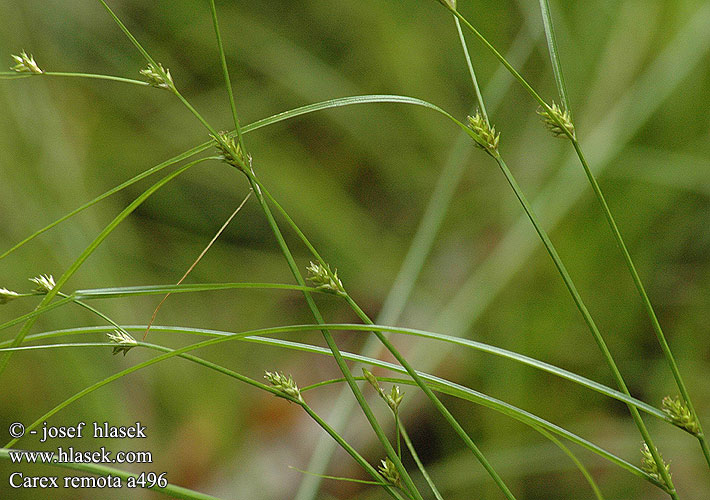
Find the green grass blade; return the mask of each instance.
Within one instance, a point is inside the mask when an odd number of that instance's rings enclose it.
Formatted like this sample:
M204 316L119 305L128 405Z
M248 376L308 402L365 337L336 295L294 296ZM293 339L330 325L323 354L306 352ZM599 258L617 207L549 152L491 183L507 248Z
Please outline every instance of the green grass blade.
M354 105L381 103L392 103L416 105L442 112L447 115L441 108L420 99L410 97L394 95L361 95L332 99L299 107L273 115L244 126L242 132L244 134L287 120L300 116L320 111ZM190 149L139 174L119 185L109 190L90 201L75 209L24 239L0 255L0 260L43 233L110 196L159 171L213 147L213 141L207 141ZM233 138L237 133L233 131L229 135Z
M212 18L220 59L221 66L230 104L230 107L239 145L242 151L246 151L237 111L230 77L228 69L224 47L219 27L218 19L214 0L210 0L210 7Z
M30 312L8 321L4 323L0 324L0 331L38 316L44 313L71 302L73 300L70 296L69 298L63 298L56 301L37 308Z
M260 334L286 333L287 328L268 328L248 331L236 334L203 329L155 326L153 331L192 333L198 333L217 337L176 349L125 369L86 388L61 403L27 426L26 431L32 430L67 406L96 390L124 376L167 359L198 349L234 340L242 340L267 345L332 356L332 352L327 348L283 340L261 337ZM417 374L436 390L489 408L532 426L538 426L563 437L591 451L634 474L659 486L660 484L637 467L571 432L526 411L487 395L436 376L420 372ZM387 369L397 373L407 374L406 370L398 365L342 351L344 359L361 362L369 365ZM83 344L60 344L55 348L80 347L113 347L108 343L87 343ZM3 348L0 351L12 350L43 349L52 349L52 345ZM145 324L123 328L130 330L145 330ZM401 379L400 383L415 386L414 381ZM12 447L18 440L13 438L5 447ZM312 329L319 329L321 325L308 325ZM87 328L83 331L95 332L97 328ZM75 329L76 334L83 329ZM145 344L146 348L154 344ZM141 341L137 345L145 345Z
M571 110L564 77L560 60L553 22L548 0L540 0L540 8L542 15L544 29L556 84L560 98L563 111L567 111L571 114Z
M72 276L115 228L151 195L156 191L169 182L192 167L211 158L202 158L189 163L163 178L152 186L139 196L121 212L104 229L87 247L81 255L76 259L56 282L55 287L45 295L36 309L40 309L50 303L59 292L61 288ZM28 333L36 320L36 316L26 320L23 326L13 341L12 346L19 346L24 338ZM9 361L11 353L7 353L0 360L0 375L3 372Z
M649 414L668 423L672 423L668 416L660 410L644 402L604 385L558 367L530 357L483 343L470 340L427 331L408 328L379 325L345 324L324 324L328 329L335 330L358 332L368 332L372 330L407 335L444 342L504 358L546 372L624 403L632 405ZM70 328L26 336L25 342L28 342L81 333L103 333L106 328L96 327L90 328ZM291 325L259 330L256 335L267 335L277 333L287 333L317 330L317 325ZM177 331L190 334L214 336L232 334L216 330L204 329L182 328L178 330L165 330L172 327L156 327L158 331ZM0 348L11 346L11 340L0 342ZM134 325L127 326L122 327L131 331L140 328Z
M71 295L78 299L99 299L116 298L132 296L157 295L168 293L189 293L235 289L268 289L294 291L307 291L313 293L328 293L321 289L307 286L273 283L260 283L239 282L235 283L204 283L172 285L152 285L117 287L77 290Z
M46 71L40 74L8 72L0 72L0 79L13 79L36 76L63 77L71 77L112 81L137 85L142 86L151 86L148 82L128 78L109 75L72 72L54 72Z
M466 163L474 149L467 134L460 130L445 162L426 208L395 279L382 305L375 322L379 324L396 324L406 305L432 248L466 166ZM499 68L488 84L489 106L494 111L503 101L503 97L512 84L504 68ZM343 388L334 404L331 414L331 422L336 429L345 429L354 404L347 388ZM320 439L312 452L308 468L317 471L325 471L330 461L335 448L328 439ZM529 58L536 45L524 27L516 38L509 53L509 58L521 63ZM312 477L306 477L302 482L294 500L315 500L318 492L318 480ZM379 351L379 341L371 336L366 342L361 352L370 357L376 356ZM471 109L470 114L475 113L475 109Z
M369 473L379 482L371 483L381 485L394 499L403 500L400 495L386 483L381 482L382 478L376 470L350 445L344 439L338 435L333 436L333 430L304 402L293 398L285 397L290 401L303 407L310 416L330 434L334 437L339 444ZM189 354L184 353L177 356L210 369L219 372L259 389L283 398L284 394L273 387L257 381L217 364ZM14 351L37 350L60 348L91 347L99 347L104 348L113 346L114 344L104 342L100 343L76 343L30 346L10 348ZM135 345L171 354L174 350L163 346L143 342L139 342ZM163 489L156 488L156 491L172 494L176 492L175 498L184 498L179 496L180 488L174 490L169 488ZM199 499L204 497L197 496L185 498L194 498ZM186 490L187 494L192 492Z
M605 500L603 495L599 487L594 479L582 462L578 459L575 454L553 435L541 428L537 428L536 430L556 445L570 458L589 484L593 491L597 500Z
M697 414L677 363L668 343L652 304L608 204L595 176L591 170L579 143L576 137L570 137L576 153L587 177L597 200L602 209L615 240L621 251L635 286L641 298L645 310L650 320L661 349L681 394L699 428L698 438L707 463L710 467L710 448L707 443ZM540 7L542 12L548 44L548 48L555 76L558 91L568 110L569 106L566 87L563 76L561 63L556 42L548 0L540 0ZM672 489L672 483L670 477L665 471L661 460L654 447L649 444L651 452L662 474Z

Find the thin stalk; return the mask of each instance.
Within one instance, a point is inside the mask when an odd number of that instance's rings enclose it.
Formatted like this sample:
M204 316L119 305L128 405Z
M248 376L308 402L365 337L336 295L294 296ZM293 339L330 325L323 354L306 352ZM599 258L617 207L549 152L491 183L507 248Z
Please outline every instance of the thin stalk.
M123 32L142 55L148 63L152 65L165 82L171 82L163 68L150 55L140 43L132 34L125 25L117 16L107 4L104 0L98 0ZM217 132L204 118L184 97L173 84L168 84L169 89L183 104L203 125L217 140L223 143Z
M565 134L573 143L578 154L582 151L573 133L566 129L560 119L552 112L550 107L534 89L490 43L486 38L482 35L452 6L445 1L439 0L440 3L451 12L473 33L479 38L482 42L508 70L542 107L548 114L553 119L560 125ZM569 286L568 281L569 276L565 277L566 269L564 273L560 265L559 257L555 258L550 251L551 246L545 241L537 223L533 222L535 226L536 230L543 240L547 249L561 274L580 311L583 315L595 338L595 340L599 346L622 392L628 393L625 383L609 352L594 323L589 321L591 317L581 301L578 294ZM661 476L665 483L667 492L674 499L678 498L670 475L667 471L658 451L653 444L644 423L635 407L629 406L633 418L644 440L648 446ZM496 158L508 181L516 192L516 196L518 197L532 221L532 212L525 208L527 201L523 203L523 199L512 176L499 155ZM591 173L582 156L579 158L585 166L585 171ZM710 466L710 455L706 454L706 458ZM554 37L548 36L548 40L554 41ZM706 445L703 449L704 453L707 448ZM559 66L559 62L552 65Z
M562 109L570 113L571 119L571 109L559 55L553 22L548 0L539 0L547 43L557 88L560 96Z
M469 72L479 108L482 115L488 123L488 116L482 95L473 66L469 52L461 26L459 19L454 17L455 24L461 45L465 58Z
M453 7L445 0L437 0L448 10L470 31L485 45L487 49L493 53L494 55L513 76L539 103L544 109L549 110L549 106L547 104L542 98L507 60L494 46Z
M399 411L395 411L394 414L395 426L397 450L398 457L399 457L401 461L401 443L400 430L398 412Z
M533 210L506 164L500 155L496 153L495 159L543 243L547 252L552 259L556 267L584 320L592 334L608 366L617 385L622 393L631 396L628 388L597 326L582 299L567 270L545 230L541 226ZM638 410L635 406L627 404L635 424L652 454L665 483L667 493L674 499L678 498L671 479L657 450Z
M142 86L150 86L149 82L109 75L84 73L76 72L54 72L46 71L39 74L33 73L0 72L0 79L12 79L26 77L46 76L63 77L74 77L105 80L132 84Z
M497 485L508 499L515 500L514 496L505 483L472 440L458 422L408 362L391 343L387 337L378 331L373 331L378 340L385 346L407 372L449 424L461 438L477 459L486 470ZM345 294L345 299L356 314L368 325L375 325L367 315L349 295Z
M221 66L230 103L230 107L234 123L238 141L241 151L246 151L237 111L231 81L227 64L225 52L221 36L216 9L215 2L214 0L210 0L210 7L215 34L219 52Z
M580 460L557 438L542 428L535 428L535 430L551 441L567 455L573 462L589 484L593 491L597 500L605 500L603 495L595 480Z
M322 328L322 334L326 342L333 353L334 360L347 380L367 419L393 462L397 468L406 487L418 500L423 500L410 477L376 419L353 377L346 363L342 358L336 343L329 331ZM291 271L298 284L302 286L306 285L305 281L262 194L251 176L247 175L250 184L261 206L265 216ZM241 131L224 49L221 37L215 4L214 0L210 0L210 8L219 51L220 59L240 150L243 155L247 155ZM305 291L303 293L308 306L317 323L325 323L324 319L310 293ZM253 173L250 165L240 165L240 171ZM223 142L219 134L213 133L215 139ZM186 105L190 106L185 100Z
M436 499L437 500L443 500L443 498L438 490L419 457L414 446L403 424L400 419L397 419L397 428L401 434L410 453L420 472L432 491Z
M611 211L595 176L589 166L576 136L568 134L577 155L618 246L621 251L636 288L641 298L645 310L652 324L653 329L682 397L698 426L699 431L696 435L700 443L706 462L710 467L710 450L704 435L700 421L693 404L674 356L667 341L654 309ZM540 0L540 4L550 56L558 92L567 111L571 114L565 80L563 74L551 13L547 0Z
M412 480L378 422L341 354L329 330L322 328L321 332L340 370L345 377L362 410L389 457L397 468L404 484L417 500L423 500ZM305 281L281 232L261 192L257 183L253 181L253 175L248 170L244 170L248 177L274 235L293 275L299 285L305 286ZM318 324L324 324L325 322L311 294L303 290L303 295L312 314Z
M180 286L187 277L204 256L214 243L224 231L232 220L236 216L246 203L253 192L250 190L243 200L223 224L207 245L189 267L188 269L178 281L175 286ZM148 326L142 340L145 340L149 331L150 327L154 322L158 312L171 293L169 291L163 298L155 309L149 322Z
M618 227L599 185L589 166L579 143L576 139L572 139L572 143L591 186L600 205L617 244L623 255L626 264L632 277L635 286L641 298L645 310L652 323L653 329L665 358L669 366L681 395L697 424L700 431L695 435L700 443L702 451L708 466L710 466L710 450L699 419L693 404L677 363L668 343L654 309Z
M103 313L97 309L82 301L65 294L59 291L58 295L64 298L71 298L74 303L86 309L92 313L96 315L107 322L119 331L127 333L119 324Z

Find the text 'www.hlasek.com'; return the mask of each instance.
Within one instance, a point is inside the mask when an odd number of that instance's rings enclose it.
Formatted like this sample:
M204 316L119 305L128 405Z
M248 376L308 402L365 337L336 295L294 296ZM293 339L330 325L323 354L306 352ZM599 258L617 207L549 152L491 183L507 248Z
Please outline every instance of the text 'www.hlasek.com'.
M44 422L36 428L26 429L22 423L14 422L9 427L9 436L15 441L26 435L38 438L38 442L51 444L55 440L76 440L77 444L65 445L47 450L32 450L10 449L5 450L14 469L7 476L6 483L11 489L102 488L164 488L168 485L167 472L144 471L139 473L129 473L116 469L109 469L110 465L123 464L153 464L152 452L143 450L127 449L118 450L104 446L88 450L79 448L79 440L83 438L118 440L122 443L137 443L146 438L146 427L137 422L129 426L116 426L106 422L81 422L71 426L52 426ZM36 475L29 472L32 465L49 465L64 468L63 474L54 475Z

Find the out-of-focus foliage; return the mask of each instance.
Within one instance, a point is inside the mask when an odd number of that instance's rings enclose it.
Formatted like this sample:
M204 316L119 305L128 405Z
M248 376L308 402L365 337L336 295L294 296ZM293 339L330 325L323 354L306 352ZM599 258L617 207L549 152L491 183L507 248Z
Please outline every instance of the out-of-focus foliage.
M705 425L710 427L710 344L707 337L710 305L710 56L710 11L702 0L594 0L583 2L551 2L578 135L590 157L660 317ZM350 293L374 318L380 310L459 133L451 124L427 110L381 103L322 112L254 132L245 138L257 172L334 268ZM472 112L474 96L452 18L434 0L282 1L217 1L241 121L247 123L299 105L346 95L381 93L410 95L434 102L462 120ZM495 164L471 143L460 154L465 167L444 223L399 324L466 336L530 355L611 385L613 381L569 296ZM0 84L0 251L114 185L208 138L205 129L167 92L102 81L33 77ZM155 463L123 469L167 471L169 481L227 498L289 499L303 476L287 466L305 468L320 430L292 405L181 360L170 360L111 384L54 416L50 424L74 425L77 421L146 424L149 438L125 449L151 449ZM468 40L504 157L539 211L619 363L634 395L656 405L676 391L628 273L568 143L548 135L532 102L477 41ZM247 192L244 177L216 161L200 165L153 196L115 231L69 283L67 289L176 282ZM47 71L81 71L139 78L145 63L95 0L0 2L0 58L8 68L23 48ZM510 362L456 350L432 371L530 410L585 437L638 464L641 440L624 406ZM115 1L109 3L158 61L169 68L177 86L217 129L231 128L207 1ZM518 423L464 402L446 400L520 500L593 498L591 491L569 460L543 437ZM0 440L11 421L30 422L76 391L149 355L139 350L113 358L108 350L63 350L15 354L0 381ZM311 322L301 296L294 292L239 290L170 296L156 322L237 331L264 326ZM46 272L59 276L110 219L149 185L145 182L114 196L0 261L0 287L24 292L33 286L26 279ZM536 0L459 0L459 8L504 54L513 51L517 66L549 101L556 97ZM293 281L256 202L252 199L189 277L189 281ZM424 461L446 498L499 498L490 480L443 421L409 389L400 410ZM233 342L197 354L258 379L265 369L292 373L300 387L338 374L332 360ZM699 449L689 434L648 419L650 428L671 465L676 486L685 500L706 498L710 483ZM579 449L608 498L664 498L659 491ZM94 303L121 324L146 324L160 298L146 297ZM100 323L84 309L67 306L41 317L33 331ZM359 416L345 435L375 463L381 458ZM337 297L318 298L330 320L354 321L354 316ZM323 489L334 498L363 498L362 486L326 481ZM62 490L51 498L125 498L124 492ZM327 416L338 387L307 393L315 408ZM350 458L338 451L329 473L362 477ZM431 345L396 339L417 367ZM0 322L32 308L32 298L2 305ZM358 350L364 334L338 334L343 349ZM290 241L304 272L310 256L292 235ZM151 333L152 341L179 346L187 340ZM12 491L12 498L38 498L36 491ZM131 498L159 498L158 494L136 492ZM3 482L13 466L0 462ZM81 447L101 446L101 441L81 440ZM17 333L12 329L0 332L3 341ZM318 343L315 333L298 338Z

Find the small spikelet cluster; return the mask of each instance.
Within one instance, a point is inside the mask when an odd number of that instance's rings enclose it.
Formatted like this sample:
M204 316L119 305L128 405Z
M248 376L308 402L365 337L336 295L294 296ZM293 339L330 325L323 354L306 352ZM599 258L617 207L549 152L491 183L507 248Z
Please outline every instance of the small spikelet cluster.
M0 305L5 304L16 298L20 296L21 295L16 292L12 291L5 288L0 288Z
M41 275L34 278L30 278L30 281L37 285L34 291L43 293L47 293L51 291L56 285L54 279L52 275Z
M477 146L493 156L497 153L500 135L500 133L496 133L495 127L491 127L489 123L483 115L479 111L473 116L468 116L468 123L469 127L476 135L481 142L476 141Z
M666 396L662 401L662 409L671 419L675 425L682 428L695 435L700 434L700 427L698 422L684 401L680 397L672 398L670 396Z
M287 395L300 401L303 401L300 391L291 375L287 376L280 372L272 372L266 371L264 377L275 388Z
M399 386L393 385L389 394L385 393L379 384L379 382L375 376L367 369L363 368L362 370L365 378L375 389L380 396L388 405L392 411L396 415L405 394L400 390Z
M642 456L641 465L641 469L660 483L664 483L664 480L662 476L647 444L644 443L641 452ZM660 458L666 472L670 477L670 465L663 462L662 457Z
M310 264L307 268L308 274L309 272L308 280L315 284L317 288L329 291L335 293L344 293L344 288L342 283L337 274L337 269L332 273L328 265L323 266L318 262L310 262Z
M161 63L157 63L157 67L150 62L147 67L141 70L140 69L140 74L145 77L150 85L154 87L169 90L174 88L174 84L169 70L164 68Z
M19 73L26 73L41 74L45 72L40 69L38 65L35 61L32 55L29 55L23 50L20 55L11 55L16 64L10 68L10 69Z
M107 337L111 343L115 344L112 351L113 355L123 352L124 357L128 351L137 345L137 341L129 334L125 331L115 330L115 333L107 333Z
M384 458L386 459L381 460L381 465L377 468L387 482L399 488L402 488L401 478L398 470L393 462L388 458Z
M568 110L564 111L555 103L553 102L549 109L550 110L541 109L536 112L543 118L543 122L553 135L557 137L567 137L568 135L574 138L575 136L575 129L571 120L571 116Z
M216 147L220 153L220 159L228 164L241 170L246 167L247 162L242 152L239 144L234 137L232 137L226 132L219 132L217 136L214 135L210 135L214 142Z

